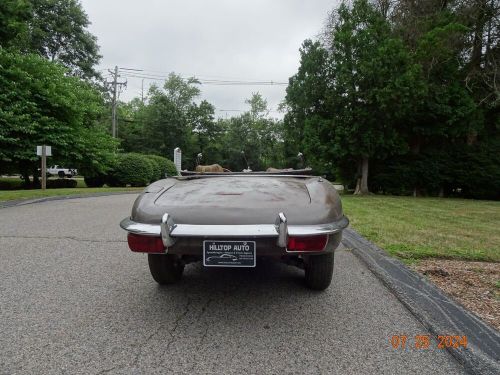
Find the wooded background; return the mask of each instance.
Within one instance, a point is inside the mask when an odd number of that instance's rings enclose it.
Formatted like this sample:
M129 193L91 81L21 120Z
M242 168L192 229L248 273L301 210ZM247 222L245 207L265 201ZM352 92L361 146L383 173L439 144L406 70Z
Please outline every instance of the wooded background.
M307 163L318 173L343 183L357 193L373 192L391 194L457 196L488 199L500 199L499 32L499 2L492 0L357 0L342 3L329 14L318 38L304 41L300 49L300 67L290 79L282 105L283 120L270 117L265 99L257 92L247 99L248 111L230 118L216 118L214 105L201 98L200 83L194 78L185 79L173 73L160 85L151 87L145 97L118 104L118 139L110 136L110 95L102 77L95 69L100 57L96 39L87 29L90 21L77 0L3 0L0 4L0 173L22 173L27 184L37 183L38 163L34 150L37 144L53 145L53 162L77 168L87 176L105 175L116 165L117 155L123 152L154 154L171 158L175 147L183 148L184 168L194 169L196 155L202 151L205 164L218 163L231 170L295 167L299 167L298 152L303 152Z

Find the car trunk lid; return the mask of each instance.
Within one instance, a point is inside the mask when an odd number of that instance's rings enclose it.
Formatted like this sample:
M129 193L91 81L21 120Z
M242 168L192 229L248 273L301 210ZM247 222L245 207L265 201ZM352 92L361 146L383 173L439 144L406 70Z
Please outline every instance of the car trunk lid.
M293 217L297 217L307 211L311 203L311 199L306 184L308 178L286 177L240 176L227 176L222 177L211 177L183 180L179 180L172 186L158 195L155 201L155 205L172 215L177 223L208 224L240 224L273 223L278 212L284 212Z

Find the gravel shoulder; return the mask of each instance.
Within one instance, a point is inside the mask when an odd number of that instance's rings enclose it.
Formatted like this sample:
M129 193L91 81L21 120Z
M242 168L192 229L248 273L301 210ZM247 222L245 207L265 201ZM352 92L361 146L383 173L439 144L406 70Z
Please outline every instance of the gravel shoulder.
M495 328L500 331L500 263L478 262L459 261L455 260L428 259L421 260L415 265L412 268L424 275L453 298L467 308L475 313Z

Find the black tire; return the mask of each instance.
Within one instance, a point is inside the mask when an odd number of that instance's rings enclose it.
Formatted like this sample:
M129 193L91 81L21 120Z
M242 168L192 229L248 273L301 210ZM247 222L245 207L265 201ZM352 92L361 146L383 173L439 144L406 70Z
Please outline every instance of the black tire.
M58 174L59 178L64 178L65 176L65 175L64 171L59 171Z
M158 284L163 285L168 284L172 284L180 280L184 269L184 265L177 255L170 254L148 254L148 262L150 271L153 278Z
M305 265L305 283L308 288L316 290L324 290L330 286L331 282L333 273L334 263L334 253L328 253L326 254L310 256Z

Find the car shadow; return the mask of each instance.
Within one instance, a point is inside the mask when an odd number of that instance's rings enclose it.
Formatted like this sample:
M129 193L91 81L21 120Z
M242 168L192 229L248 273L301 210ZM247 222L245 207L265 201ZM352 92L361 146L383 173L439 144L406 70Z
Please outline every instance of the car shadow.
M207 292L219 292L230 291L234 292L238 291L243 294L251 290L255 291L264 290L271 288L288 292L292 289L296 292L301 290L310 293L311 291L304 286L304 271L296 267L288 265L272 259L258 259L256 267L249 268L243 267L239 268L233 267L203 267L200 262L193 263L186 266L183 277L179 283L165 286L158 286L158 290L188 290L192 292L196 290Z

